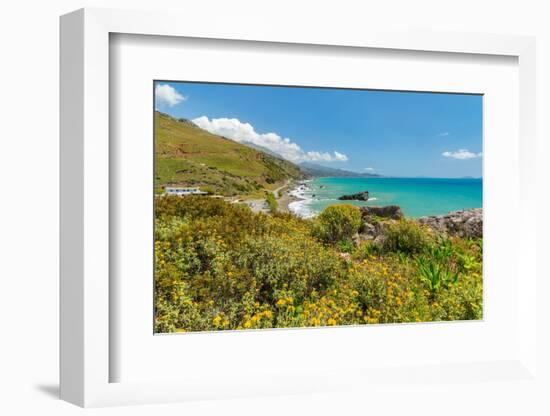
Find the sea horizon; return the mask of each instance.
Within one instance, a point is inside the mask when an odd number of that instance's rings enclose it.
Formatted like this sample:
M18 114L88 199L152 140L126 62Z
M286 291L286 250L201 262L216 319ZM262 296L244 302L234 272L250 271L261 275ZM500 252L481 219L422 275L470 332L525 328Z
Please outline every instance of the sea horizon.
M358 206L374 206L399 205L407 218L416 218L429 215L442 215L452 211L476 208L482 208L483 202L483 177L444 178L440 177L399 177L381 176L379 177L354 177L350 178L334 177L318 177L300 182L290 193L300 200L290 203L289 208L294 214L306 218L317 216L325 208L330 205L346 203ZM369 192L369 201L338 200L340 196L351 194L365 191Z

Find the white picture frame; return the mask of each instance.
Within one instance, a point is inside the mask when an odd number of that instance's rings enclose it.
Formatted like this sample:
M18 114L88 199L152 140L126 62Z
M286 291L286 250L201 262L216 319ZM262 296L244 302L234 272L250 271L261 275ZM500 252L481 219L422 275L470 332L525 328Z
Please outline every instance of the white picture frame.
M83 407L193 400L200 398L224 398L273 394L336 391L364 385L374 386L379 379L387 383L405 379L411 375L425 383L437 377L447 380L458 379L476 384L487 378L517 381L537 380L536 347L536 218L530 208L535 205L534 175L535 163L535 42L533 38L501 35L384 31L374 29L328 32L322 27L310 26L307 31L281 29L278 24L244 27L237 34L232 24L203 25L199 20L188 19L169 13L130 12L101 9L83 9L61 17L61 357L61 398ZM464 363L443 362L438 365L418 363L413 372L409 369L375 368L350 370L345 368L322 372L282 373L260 380L238 380L235 374L222 374L215 380L205 377L174 381L112 382L110 367L119 358L110 347L110 312L113 308L109 280L112 264L109 251L110 227L110 172L113 168L109 153L109 36L116 33L155 36L216 39L256 42L420 51L459 54L503 55L517 58L519 69L519 200L521 217L517 241L518 271L523 270L517 293L518 344L515 353L504 359Z

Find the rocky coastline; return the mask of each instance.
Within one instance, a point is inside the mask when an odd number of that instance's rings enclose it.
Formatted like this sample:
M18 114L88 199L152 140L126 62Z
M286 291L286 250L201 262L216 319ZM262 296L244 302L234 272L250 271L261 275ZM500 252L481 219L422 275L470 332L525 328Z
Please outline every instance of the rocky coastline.
M482 238L483 234L483 212L482 208L476 208L464 210L453 211L443 215L425 216L415 219L416 222L429 228L434 232L440 234L465 238ZM390 225L404 218L403 212L399 206L394 205L380 207L370 206L360 208L362 217L363 224L360 231L355 237L356 242L370 240L380 244L384 238L384 230Z
M421 217L416 220L420 223L427 226L437 232L444 233L453 236L472 238L481 238L483 234L483 212L482 208L474 208L465 210L453 211L443 215Z

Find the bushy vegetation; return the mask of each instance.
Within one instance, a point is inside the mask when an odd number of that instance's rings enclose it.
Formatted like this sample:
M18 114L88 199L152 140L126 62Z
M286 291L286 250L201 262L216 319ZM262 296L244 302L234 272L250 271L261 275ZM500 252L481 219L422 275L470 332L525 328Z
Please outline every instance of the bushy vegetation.
M278 203L276 199L274 194L272 192L268 192L266 195L266 202L271 213L273 213L277 212L278 207Z
M358 208L352 205L340 204L327 207L318 217L315 223L315 233L318 238L326 243L332 244L337 243L347 243L351 242L352 238L358 231L361 226L361 214Z
M402 220L391 223L383 224L386 228L384 234L384 238L380 248L383 253L393 252L411 255L422 253L429 249L433 244L432 237L427 228L420 226L414 222L409 220Z
M155 331L160 332L317 326L474 319L482 318L482 241L440 237L410 221L403 220L384 228L385 238L382 242L364 242L357 245L351 239L362 224L356 208L344 205L327 208L316 220L303 220L288 214L256 214L246 207L211 198L191 197L157 197L155 213Z

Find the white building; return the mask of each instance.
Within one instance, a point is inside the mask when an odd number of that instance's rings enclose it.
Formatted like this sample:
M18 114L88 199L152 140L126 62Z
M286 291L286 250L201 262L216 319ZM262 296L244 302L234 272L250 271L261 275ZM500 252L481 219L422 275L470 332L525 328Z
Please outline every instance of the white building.
M200 191L200 189L196 187L166 187L165 190L165 194L168 195L182 196L195 195L206 195L209 193L202 191Z

